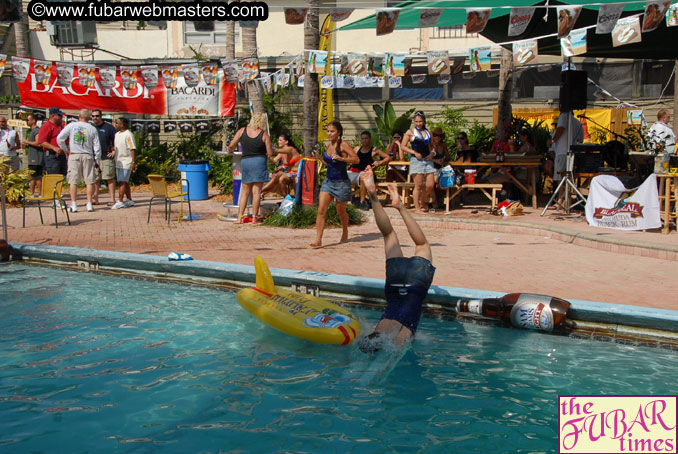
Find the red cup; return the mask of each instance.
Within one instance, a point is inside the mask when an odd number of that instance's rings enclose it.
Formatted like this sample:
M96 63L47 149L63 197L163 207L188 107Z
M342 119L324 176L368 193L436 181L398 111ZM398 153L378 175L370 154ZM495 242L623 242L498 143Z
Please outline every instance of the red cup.
M470 172L466 173L466 176L467 184L475 184L476 182L476 171L472 171L474 172Z

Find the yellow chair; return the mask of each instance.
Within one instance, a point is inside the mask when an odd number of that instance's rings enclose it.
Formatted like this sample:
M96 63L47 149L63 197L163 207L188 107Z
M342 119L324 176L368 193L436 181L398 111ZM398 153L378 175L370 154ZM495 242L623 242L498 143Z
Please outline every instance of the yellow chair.
M147 175L152 189L152 196L149 203L149 207L147 223L150 223L150 219L151 207L154 199L160 198L164 199L165 205L165 217L167 220L169 226L171 213L171 204L173 198L181 197L181 206L179 218L179 223L183 217L183 197L186 196L189 208L189 220L192 221L192 217L189 191L189 182L185 179L180 180L186 182L187 192L180 191L174 192L170 192L166 178L160 175Z
M56 228L58 228L57 211L57 204L66 214L68 225L71 225L70 220L66 206L62 199L62 190L66 181L63 175L59 174L47 174L34 179L41 178L41 194L37 196L31 195L26 195L23 199L23 222L22 227L25 227L25 214L27 202L37 202L40 215L41 223L44 224L40 202L52 202L52 207L54 211L55 223ZM24 188L26 191L30 181L25 183Z

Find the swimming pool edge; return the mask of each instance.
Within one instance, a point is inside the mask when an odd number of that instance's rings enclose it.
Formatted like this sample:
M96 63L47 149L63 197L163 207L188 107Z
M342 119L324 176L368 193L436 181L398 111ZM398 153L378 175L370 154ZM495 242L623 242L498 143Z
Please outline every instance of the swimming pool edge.
M49 261L74 265L80 260L98 264L102 270L131 270L196 278L216 279L241 285L250 285L255 282L255 266L197 260L183 261L169 261L166 257L139 254L68 247L22 243L9 243L13 258ZM678 311L610 303L568 299L566 295L554 295L568 300L571 304L569 318L575 321L634 327L678 333ZM276 285L288 287L294 284L317 286L322 292L357 296L374 301L383 301L384 281L380 279L308 271L271 268ZM505 293L482 290L433 285L430 290L426 303L430 308L453 312L458 299L476 299L501 296Z

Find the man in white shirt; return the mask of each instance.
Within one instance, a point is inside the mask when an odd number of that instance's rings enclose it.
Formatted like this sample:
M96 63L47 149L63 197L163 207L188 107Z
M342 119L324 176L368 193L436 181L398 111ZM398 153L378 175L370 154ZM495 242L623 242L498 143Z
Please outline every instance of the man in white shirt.
M116 133L114 142L115 146L115 156L116 162L117 180L119 187L119 199L110 209L117 209L131 207L135 204L131 196L131 189L129 183L131 175L135 168L136 148L133 134L129 129L129 119L121 117L116 120L114 125L118 132ZM123 200L127 195L127 201Z
M69 209L72 212L77 212L77 186L84 177L87 188L87 212L94 211L93 204L94 185L97 181L97 176L95 168L101 161L101 151L97 129L89 122L91 118L91 111L87 109L82 109L79 114L79 121L68 124L57 136L57 142L60 148L66 152L68 160L68 170L67 177L70 187L71 205Z
M8 127L8 119L4 116L0 116L0 156L10 157L9 165L12 171L18 171L21 166L21 162L16 150L21 148L21 142L15 130L10 130Z
M670 118L669 110L664 109L660 109L657 115L657 121L650 129L647 135L649 143L651 149L658 151L667 152L670 154L676 154L676 136L672 130L668 125Z

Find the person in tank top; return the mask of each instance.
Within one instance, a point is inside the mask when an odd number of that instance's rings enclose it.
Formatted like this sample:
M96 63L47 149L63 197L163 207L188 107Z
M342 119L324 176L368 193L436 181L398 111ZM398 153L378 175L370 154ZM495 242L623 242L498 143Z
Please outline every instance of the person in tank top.
M239 224L243 223L244 214L250 194L252 194L252 225L257 225L259 221L259 210L263 184L269 181L268 166L268 161L272 159L273 154L270 136L266 131L267 127L266 113L257 113L252 116L248 126L241 128L235 135L228 147L230 153L240 144L242 149L241 171L242 177L240 194L238 203L239 207L238 218L235 223Z
M413 196L416 214L423 214L426 206L426 202L434 190L435 186L435 168L432 160L435 154L430 148L430 144L432 135L426 127L426 121L425 114L421 111L414 112L414 127L406 132L403 138L401 149L410 154L410 167L409 172L413 179L414 183Z
M366 200L366 191L360 180L360 176L368 165L374 168L386 165L391 161L389 155L377 147L371 147L372 137L371 132L366 130L362 132L360 137L361 145L354 148L360 162L351 166L348 173L351 183L360 187L360 196L359 209L368 210L369 206Z

